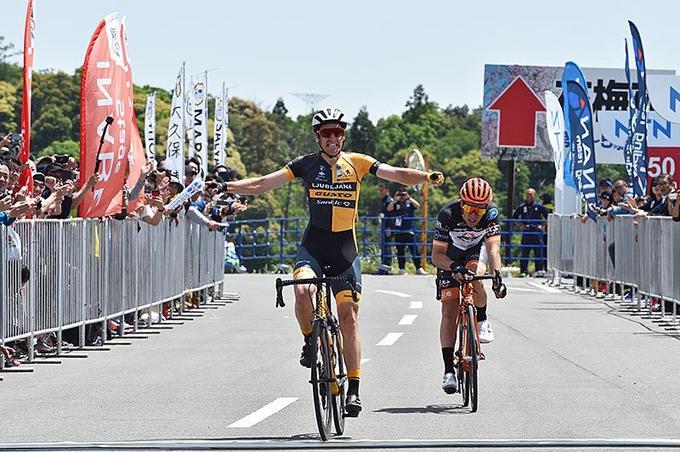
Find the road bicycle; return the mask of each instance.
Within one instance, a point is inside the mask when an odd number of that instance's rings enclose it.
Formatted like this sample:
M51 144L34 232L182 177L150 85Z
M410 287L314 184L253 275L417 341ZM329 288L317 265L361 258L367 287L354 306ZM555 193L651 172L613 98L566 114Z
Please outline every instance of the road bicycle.
M462 394L464 407L470 406L471 412L476 412L478 407L478 363L485 358L481 350L477 321L476 308L474 304L472 282L482 280L493 280L500 286L503 282L499 271L492 275L471 275L465 279L459 291L459 306L457 340L457 348L455 352L455 364L459 389ZM437 280L437 300L441 297L439 284Z
M282 280L277 277L276 284L277 296L276 307L285 307L282 294L283 287L291 285L315 285L317 289L314 302L314 310L312 340L316 350L311 368L311 380L316 420L320 436L324 442L331 437L331 422L333 422L337 435L342 435L345 427L345 403L348 381L343 353L343 343L338 321L331 309L331 283L338 282L348 282L354 289L355 283L353 275L342 275L344 276L290 280ZM356 302L356 291L352 289L352 296Z

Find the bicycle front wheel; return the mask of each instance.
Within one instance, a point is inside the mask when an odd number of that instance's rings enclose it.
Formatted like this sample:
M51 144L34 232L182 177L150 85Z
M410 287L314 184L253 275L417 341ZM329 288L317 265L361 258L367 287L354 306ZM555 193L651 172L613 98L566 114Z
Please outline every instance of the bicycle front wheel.
M347 389L347 379L343 351L342 337L338 328L336 333L331 336L333 339L331 348L334 373L334 382L331 383L331 388L333 395L333 399L332 403L333 409L333 416L336 434L341 436L344 432L345 424L345 400Z
M316 420L320 436L323 441L327 441L330 437L331 432L332 410L331 371L331 353L328 338L327 328L318 321L314 326L312 338L316 352L311 371L311 379Z
M479 355L475 311L473 306L468 306L467 311L468 326L467 353L470 360L469 365L469 370L465 377L468 378L468 390L470 395L471 409L472 412L476 412L478 405L478 353Z

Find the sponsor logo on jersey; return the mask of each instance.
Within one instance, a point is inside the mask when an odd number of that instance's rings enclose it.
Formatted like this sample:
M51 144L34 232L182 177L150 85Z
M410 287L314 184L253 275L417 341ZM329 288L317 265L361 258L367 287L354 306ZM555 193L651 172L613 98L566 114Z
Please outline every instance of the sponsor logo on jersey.
M347 191L331 190L310 188L309 193L309 197L316 199L339 199L348 200L352 201L356 199L356 192Z

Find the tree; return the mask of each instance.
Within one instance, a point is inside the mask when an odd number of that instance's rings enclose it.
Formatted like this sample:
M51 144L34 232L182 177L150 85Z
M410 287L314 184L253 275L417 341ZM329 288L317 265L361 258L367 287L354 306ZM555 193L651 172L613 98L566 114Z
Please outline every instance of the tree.
M80 148L79 143L71 140L64 141L54 141L48 146L44 148L38 153L38 157L46 156L50 156L56 154L63 155L67 155L77 160L80 160Z
M349 141L349 149L355 152L365 153L370 155L374 154L375 150L377 134L376 128L369 118L368 112L366 106L363 106L358 113L352 122L348 135Z
M272 111L272 114L277 118L282 119L286 117L287 117L288 111L282 98L278 98L276 103Z
M419 117L428 112L437 111L438 109L437 104L429 101L429 97L426 93L422 84L419 84L414 90L412 95L406 103L405 106L409 108L404 113L402 117L409 122L413 122L417 121Z
M7 133L11 131L17 131L18 129L17 117L15 112L15 108L18 102L16 94L17 90L12 84L4 81L0 81L0 135L4 136Z

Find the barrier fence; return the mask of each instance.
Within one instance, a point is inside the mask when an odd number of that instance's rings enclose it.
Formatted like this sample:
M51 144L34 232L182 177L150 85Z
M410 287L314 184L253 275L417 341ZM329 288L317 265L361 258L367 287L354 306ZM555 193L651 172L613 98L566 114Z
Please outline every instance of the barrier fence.
M261 220L245 220L230 222L229 240L234 242L237 253L242 263L251 269L272 264L293 264L302 241L308 218L274 218ZM359 217L355 227L356 239L360 256L380 260L384 255L390 259L401 257L411 259L411 252L396 253L396 245L407 246L412 244L416 246L416 258L429 257L431 253L432 236L436 225L436 218L404 217L402 221L413 221L414 239L405 241L395 236L399 231L392 230L392 236L387 238L384 224L379 217ZM547 259L545 235L543 230L546 220L525 220L501 219L503 240L502 253L505 264L537 259L522 256L523 251L532 249L541 261ZM523 239L534 244L522 244Z
M0 228L0 343L27 338L32 342L34 337L47 333L57 333L58 353L61 349L63 329L79 328L80 344L85 344L85 326L101 322L105 333L108 319L115 319L183 297L187 293L207 289L223 282L224 234L184 221L176 224L168 220L156 226L132 220L121 221L72 219L68 220L34 220L17 222L13 227L21 241L21 260L13 249L13 241L8 238L7 227ZM28 347L29 359L33 360L33 347ZM31 276L24 284L25 277Z
M551 214L548 220L548 267L554 282L560 283L562 276L574 276L580 279L582 288L586 290L586 279L605 282L618 287L627 286L638 293L637 302L640 310L644 301L651 310L650 298L660 299L661 315L666 315L666 302L672 303L673 322L677 320L677 312L680 301L680 276L677 270L680 266L680 224L669 217L650 217L635 219L631 216L616 216L612 221L600 217L597 222L590 220L583 222L579 219ZM625 296L623 288L619 295Z

